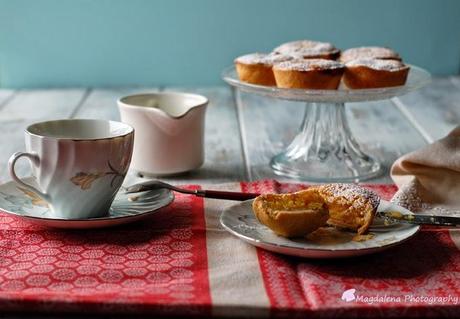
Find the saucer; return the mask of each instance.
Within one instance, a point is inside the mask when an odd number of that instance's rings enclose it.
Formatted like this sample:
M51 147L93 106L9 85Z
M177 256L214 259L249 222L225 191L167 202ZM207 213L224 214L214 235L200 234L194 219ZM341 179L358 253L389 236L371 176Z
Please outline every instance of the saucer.
M30 222L44 226L58 228L77 229L100 228L114 226L129 223L143 219L154 214L160 209L170 204L174 199L174 195L171 190L162 189L143 192L135 194L125 194L121 189L117 194L113 202L108 215L103 217L84 219L65 219L52 217L48 204L34 193L22 188L14 182L11 181L0 185L0 211L17 216ZM23 180L27 183L36 186L35 177L28 177Z
M258 222L252 211L252 204L253 200L248 200L229 207L224 210L220 218L221 225L228 231L237 237L250 244L273 252L300 257L317 258L334 258L358 256L379 252L399 244L407 240L416 234L420 227L419 225L396 223L388 225L380 218L375 219L368 233L374 236L366 241L353 241L352 238L356 233L329 228L325 228L329 233L324 232L324 237L319 236L307 239L305 238L296 238L291 239L279 236L265 226ZM381 200L378 211L392 211L399 212L403 214L413 214L404 208L387 201Z

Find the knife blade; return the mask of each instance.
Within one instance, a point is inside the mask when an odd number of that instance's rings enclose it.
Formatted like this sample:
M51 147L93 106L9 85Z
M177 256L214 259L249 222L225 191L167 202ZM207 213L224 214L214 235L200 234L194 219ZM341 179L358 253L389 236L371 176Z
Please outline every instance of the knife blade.
M376 216L380 217L386 220L396 221L413 224L441 226L452 226L456 227L460 226L460 217L444 216L431 215L413 214L405 214L395 211L388 211L386 212L377 212Z

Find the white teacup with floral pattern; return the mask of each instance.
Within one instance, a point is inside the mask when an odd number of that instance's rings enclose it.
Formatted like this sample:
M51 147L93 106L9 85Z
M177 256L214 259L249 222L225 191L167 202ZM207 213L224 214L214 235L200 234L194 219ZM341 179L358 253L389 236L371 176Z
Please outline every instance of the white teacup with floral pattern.
M22 191L36 194L48 203L55 218L68 219L86 219L106 216L117 192L121 186L129 167L132 155L134 140L134 129L126 124L112 121L84 119L72 119L42 122L31 125L25 131L26 152L18 152L12 155L9 161L9 171L12 178ZM28 158L31 163L33 174L37 179L38 188L25 183L15 174L15 162L22 157Z

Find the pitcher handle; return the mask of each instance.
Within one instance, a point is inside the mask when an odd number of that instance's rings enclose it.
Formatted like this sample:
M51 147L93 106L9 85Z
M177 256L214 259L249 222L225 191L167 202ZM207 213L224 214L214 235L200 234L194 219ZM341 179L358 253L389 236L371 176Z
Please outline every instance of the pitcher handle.
M48 201L49 199L49 195L39 190L33 186L26 183L19 178L16 174L15 169L15 165L17 160L22 157L28 158L35 166L40 166L40 159L37 153L19 152L15 152L10 158L8 163L9 173L12 179L17 183L26 189L33 192L43 199L43 200Z

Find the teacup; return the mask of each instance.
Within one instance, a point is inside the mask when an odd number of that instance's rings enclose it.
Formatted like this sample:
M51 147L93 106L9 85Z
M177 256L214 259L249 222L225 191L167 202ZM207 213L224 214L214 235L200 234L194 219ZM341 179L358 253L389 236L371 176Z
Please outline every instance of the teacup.
M122 121L134 127L136 132L133 155L132 168L144 175L165 175L183 173L200 167L204 161L204 145L205 113L208 99L202 95L174 92L161 92L163 93L140 94L123 97L118 100L118 104Z
M106 216L117 192L121 186L130 164L134 141L134 129L126 124L112 121L83 119L71 119L42 122L31 125L25 131L26 152L17 152L10 157L9 164L9 171L12 178L24 192L31 191L48 202L53 218L80 219L101 217ZM38 188L24 182L15 174L15 162L22 157L28 158L31 163L33 174L36 178Z

